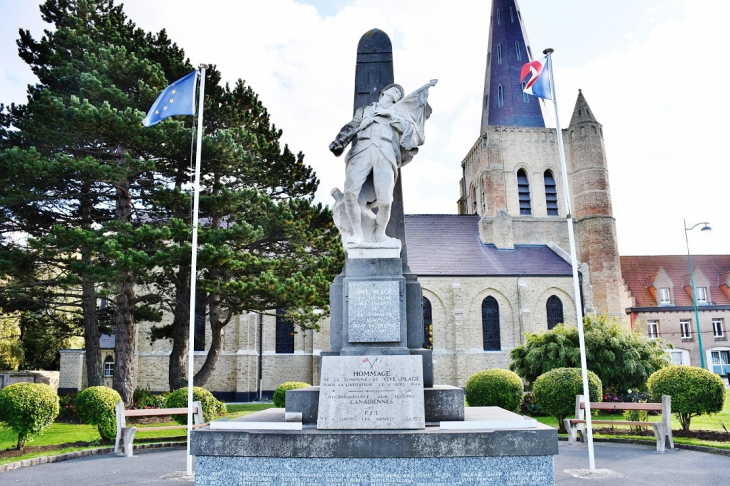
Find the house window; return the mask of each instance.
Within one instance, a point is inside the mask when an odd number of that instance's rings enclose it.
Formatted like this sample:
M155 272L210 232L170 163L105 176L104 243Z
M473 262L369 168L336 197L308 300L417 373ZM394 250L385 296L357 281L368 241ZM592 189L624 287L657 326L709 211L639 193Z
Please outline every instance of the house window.
M656 339L660 336L659 335L658 329L659 321L653 320L655 321L648 321L647 323L647 327L648 335L649 339Z
M696 299L698 304L702 303L705 304L707 303L707 289L704 287L697 287L695 290Z
M487 351L501 351L499 312L499 305L494 297L489 296L483 300L482 305L483 350Z
M516 55L517 60L521 60L521 55L520 51L519 42L517 41L515 41L515 45Z
M728 372L730 372L730 351L726 350L720 350L716 351L711 351L712 370L713 372L722 376L727 376Z
M716 340L725 340L726 338L724 331L724 326L723 319L717 318L712 319L713 335Z
M504 104L504 98L503 89L502 85L499 85L498 88L498 106L503 106Z
M294 328L293 323L286 321L284 317L285 311L282 309L276 309L276 342L275 349L276 353L289 354L294 354Z
M659 291L659 298L660 304L669 304L671 303L670 294L669 288L660 288Z
M692 340L691 320L680 320L680 325L681 337L683 341Z
M529 103L529 98L528 94L524 91L526 87L526 82L522 82L523 98L523 102L525 103Z
M556 182L552 174L549 170L544 172L544 182L545 186L546 202L547 212L548 216L558 216L558 197L557 193Z
M429 299L424 296L422 300L423 304L423 334L424 332L423 347L425 349L433 349L432 330L432 309L431 304Z
M670 360L672 365L681 365L682 363L682 355L681 351L672 351L670 354Z
M107 356L104 361L103 366L103 376L106 377L112 377L114 372L114 358L111 356Z
M529 181L524 170L525 169L520 169L517 174L518 184L518 192L520 211L520 215L531 215L531 207L530 196Z
M564 322L562 301L558 297L553 295L548 299L546 304L547 318L547 325L549 330L553 329L557 324Z
M497 46L497 50L498 64L501 64L502 62L502 51L501 44L498 44Z

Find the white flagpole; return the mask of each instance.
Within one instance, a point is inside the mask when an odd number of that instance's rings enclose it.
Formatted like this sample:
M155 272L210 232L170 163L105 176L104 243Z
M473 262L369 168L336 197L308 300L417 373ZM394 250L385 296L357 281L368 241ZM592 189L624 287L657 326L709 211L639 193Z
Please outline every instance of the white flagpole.
M187 475L192 477L192 457L190 453L191 444L193 389L194 367L194 351L196 284L197 260L198 232L199 192L200 184L200 168L202 148L203 114L205 75L205 65L201 65L199 69L200 85L199 91L198 114L197 143L196 155L195 178L193 190L194 197L192 229L192 257L190 275L190 286L189 313L190 317L189 328L188 357L188 401L187 424Z
M556 132L559 150L564 191L566 212L566 220L568 228L571 262L574 285L574 295L580 350L583 393L585 400L585 414L587 438L589 457L589 469L591 473L595 473L595 464L593 444L589 386L588 382L586 353L583 324L583 315L581 305L576 250L573 223L573 217L571 208L566 164L555 89L554 82L551 55L554 49L548 48L542 52L548 56L548 71L552 98L554 105L556 124Z

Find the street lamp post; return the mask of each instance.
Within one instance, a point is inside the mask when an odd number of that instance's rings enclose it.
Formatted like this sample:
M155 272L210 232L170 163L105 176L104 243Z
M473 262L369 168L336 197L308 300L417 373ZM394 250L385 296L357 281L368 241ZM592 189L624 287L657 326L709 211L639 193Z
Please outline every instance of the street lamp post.
M696 324L700 357L701 364L701 368L705 369L705 363L701 332L698 309L697 301L696 297L692 266L688 240L688 236L687 232L700 225L704 225L701 229L701 231L711 231L711 228L708 222L704 222L698 223L688 228L686 225L686 220L683 220L684 224L685 236L687 248L688 260L691 285L692 295Z

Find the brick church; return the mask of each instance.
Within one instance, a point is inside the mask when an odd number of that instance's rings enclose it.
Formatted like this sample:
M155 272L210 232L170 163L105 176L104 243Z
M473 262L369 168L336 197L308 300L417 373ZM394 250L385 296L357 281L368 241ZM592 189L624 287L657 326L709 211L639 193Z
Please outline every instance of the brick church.
M434 383L463 386L471 374L486 368L508 368L510 350L524 341L523 333L550 329L560 322L575 323L575 298L586 312L606 313L650 336L675 344L670 358L675 362L699 366L699 347L692 341L694 313L686 295L687 269L682 273L681 256L620 257L612 205L603 128L579 90L570 124L560 133L546 127L538 99L523 93L519 77L522 65L534 57L516 0L493 0L480 124L475 120L475 141L462 160L458 214L405 215L408 263L423 287L424 347L433 349ZM285 381L319 382L319 352L329 349L329 320L323 320L321 332L297 331L279 317L250 314L238 316L227 326L222 354L214 374L205 387L223 399L241 401L270 397L276 387ZM730 349L725 345L725 319L730 316L730 256L703 256L694 273L706 290L701 319L706 336L707 368L723 374L730 370ZM146 339L152 324L143 322L138 325L136 387L166 392L170 343ZM563 137L576 241L581 292L574 296L562 176L556 136ZM85 387L83 350L62 350L60 391ZM104 374L113 370L113 340L108 338ZM664 291L651 292L648 279L672 291L671 300L662 301ZM196 352L198 367L205 361L205 350Z

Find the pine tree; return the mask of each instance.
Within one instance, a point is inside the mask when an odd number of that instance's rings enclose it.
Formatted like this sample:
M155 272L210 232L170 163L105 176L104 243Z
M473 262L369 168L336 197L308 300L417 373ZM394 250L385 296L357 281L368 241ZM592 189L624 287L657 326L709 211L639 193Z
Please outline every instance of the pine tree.
M28 104L9 106L0 120L0 161L5 169L0 178L0 269L12 276L17 261L47 266L51 277L44 288L62 288L63 298L74 296L83 316L90 384L101 383L97 297L107 297L113 307L116 336L114 387L128 404L133 392L136 321L160 319L162 310L173 313L173 325L157 329L155 337L171 337L170 387L185 385L184 361L187 352L190 267L190 144L193 119L175 117L148 129L140 124L146 110L165 86L193 70L183 53L164 33L147 34L127 19L120 7L107 0L49 0L40 8L44 18L56 28L36 42L27 31L21 31L18 50L40 81L29 89ZM220 73L213 67L206 72L205 127L198 282L205 297L213 338L206 362L195 382L205 383L220 354L223 329L235 313L283 308L304 328L316 326L316 308L327 309L327 285L342 265L342 251L328 210L312 202L318 181L301 156L280 147L281 132L274 127L255 93L240 80L233 89L220 84ZM12 233L28 235L27 245L21 245L6 236ZM15 274L16 285L29 284Z

